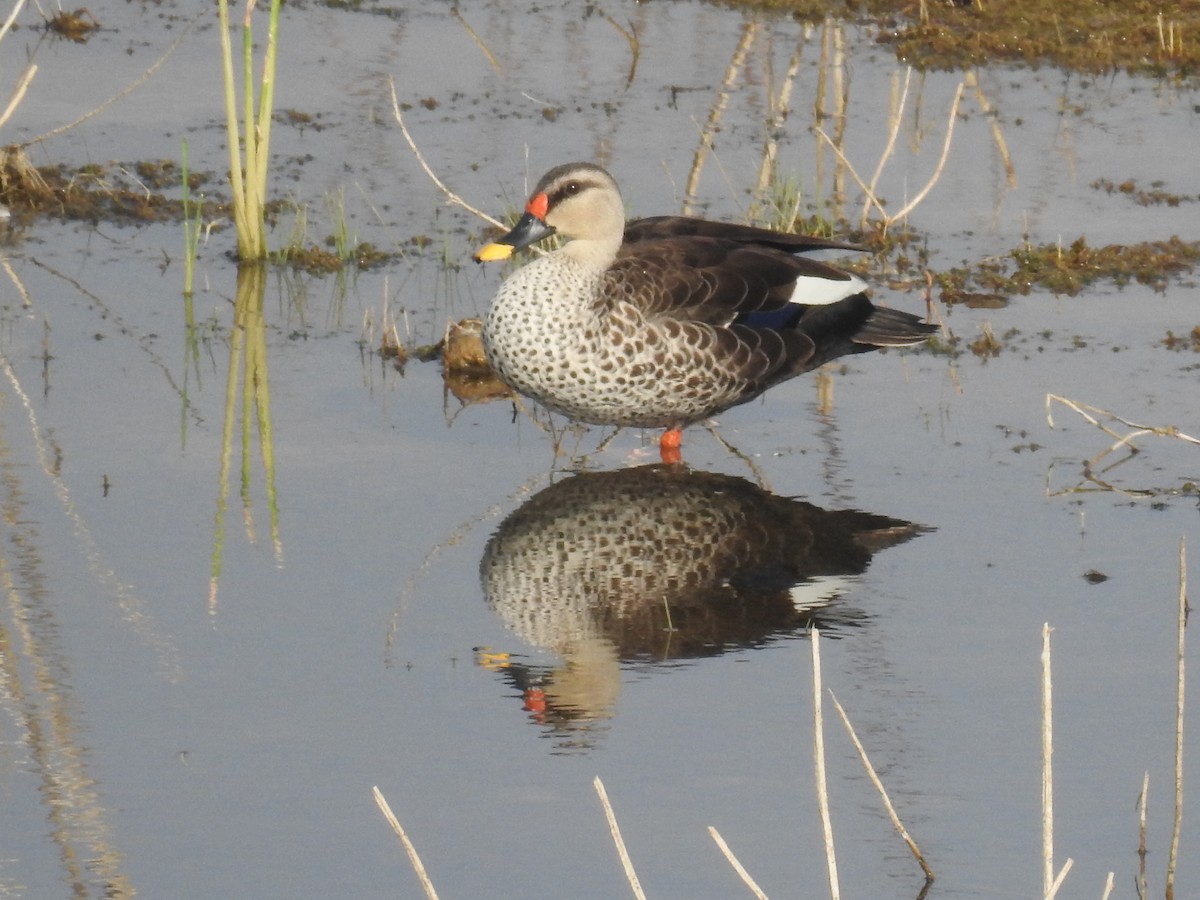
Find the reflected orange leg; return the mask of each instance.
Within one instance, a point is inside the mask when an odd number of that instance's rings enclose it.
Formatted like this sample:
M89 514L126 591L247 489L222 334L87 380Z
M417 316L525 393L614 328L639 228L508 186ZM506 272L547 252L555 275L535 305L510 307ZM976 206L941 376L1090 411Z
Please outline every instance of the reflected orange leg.
M682 460L681 448L682 444L682 429L678 426L665 431L660 440L660 456L663 463L670 464L680 464Z

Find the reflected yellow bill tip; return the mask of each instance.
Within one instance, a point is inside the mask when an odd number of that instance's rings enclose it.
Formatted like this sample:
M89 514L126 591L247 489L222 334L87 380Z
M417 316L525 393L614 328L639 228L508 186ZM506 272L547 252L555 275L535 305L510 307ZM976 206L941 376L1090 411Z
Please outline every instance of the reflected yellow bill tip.
M511 257L515 248L511 245L495 242L493 241L486 244L475 253L474 258L480 262L506 260Z

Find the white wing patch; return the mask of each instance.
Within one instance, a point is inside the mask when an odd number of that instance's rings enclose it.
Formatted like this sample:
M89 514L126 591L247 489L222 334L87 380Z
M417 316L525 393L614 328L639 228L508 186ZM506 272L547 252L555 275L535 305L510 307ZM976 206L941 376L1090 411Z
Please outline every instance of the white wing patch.
M867 290L868 285L861 279L854 275L847 273L847 280L834 280L812 276L801 276L797 281L795 289L789 302L806 305L823 305L832 304Z

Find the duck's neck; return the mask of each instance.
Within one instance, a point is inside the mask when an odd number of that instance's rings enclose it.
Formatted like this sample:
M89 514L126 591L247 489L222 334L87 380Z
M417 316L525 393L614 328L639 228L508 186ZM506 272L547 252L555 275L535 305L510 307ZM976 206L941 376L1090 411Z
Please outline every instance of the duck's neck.
M566 243L559 252L581 265L589 269L600 270L606 269L615 259L622 242L622 232L618 232L615 239L607 238L577 238Z

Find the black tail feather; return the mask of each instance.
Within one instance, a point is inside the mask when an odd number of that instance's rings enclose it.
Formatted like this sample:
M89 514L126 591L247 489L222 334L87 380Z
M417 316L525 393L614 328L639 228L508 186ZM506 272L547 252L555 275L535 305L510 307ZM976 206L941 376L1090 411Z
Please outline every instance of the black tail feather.
M909 346L921 343L938 330L936 326L923 322L918 316L895 309L876 307L860 328L852 335L851 340L857 343L877 347Z

